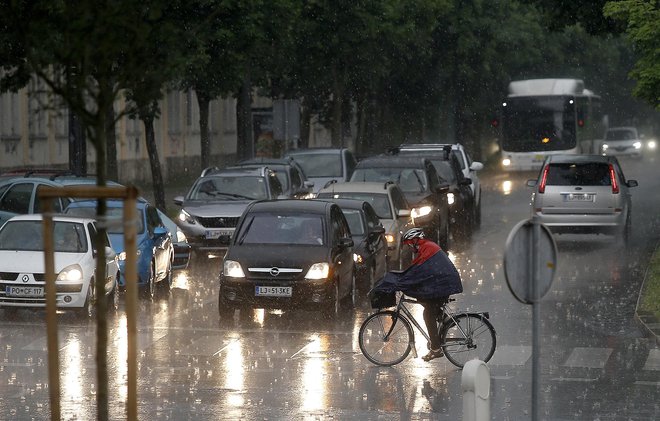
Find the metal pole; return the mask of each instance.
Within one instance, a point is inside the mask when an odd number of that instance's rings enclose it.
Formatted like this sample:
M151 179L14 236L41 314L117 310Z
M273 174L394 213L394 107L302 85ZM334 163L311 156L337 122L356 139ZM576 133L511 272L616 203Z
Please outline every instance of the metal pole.
M134 258L127 258L125 267L126 285L126 306L127 330L127 420L137 420L137 331L136 327L138 290L137 279L137 264L136 260L137 252L136 242L137 222L137 212L136 207L137 189L132 186L128 188L127 196L124 205L124 222L125 250L127 255Z
M539 289L540 275L540 226L538 221L532 217L532 240L533 244L532 259L532 269L533 273L532 282L531 296L533 300L532 304L533 318L532 358L532 421L537 421L539 418L539 403L538 403L540 383L540 348L539 339L540 317Z
M44 209L43 217L44 233L44 249L46 284L45 282L46 298L47 345L48 353L48 364L49 386L51 420L56 421L60 421L60 391L59 366L58 333L56 294L56 281L54 263L54 248L52 215L53 209L52 198L48 198L42 201Z

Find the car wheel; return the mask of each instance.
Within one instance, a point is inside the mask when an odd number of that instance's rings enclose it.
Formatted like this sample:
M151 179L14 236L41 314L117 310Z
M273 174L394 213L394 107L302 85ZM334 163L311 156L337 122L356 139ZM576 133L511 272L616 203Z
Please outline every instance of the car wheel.
M91 317L94 315L95 305L95 281L93 278L90 282L87 292L87 294L84 306L84 311L86 312L87 316Z
M357 282L356 277L355 270L353 270L351 278L351 285L350 294L348 302L350 303L351 307L352 308L356 308L355 307L357 303Z
M165 294L169 294L171 291L173 280L172 260L172 256L171 256L168 262L168 266L167 270L166 275L162 283L162 287L164 291Z
M481 200L479 200L475 207L474 214L474 228L477 229L481 227ZM481 198L481 194L480 192L479 198Z
M325 309L325 316L328 318L333 319L337 317L341 309L340 295L339 288L339 283L335 280L332 294L332 298Z
M623 243L625 245L629 244L631 237L632 227L630 214L627 215L626 221L624 225L621 230L620 236Z
M374 265L368 272L368 276L367 285L369 291L374 286L376 279L376 268Z
M155 276L156 278L155 269L155 265L153 261L152 261L150 265L149 277L147 285L147 295L150 300L153 300L155 296L156 292L156 283Z
M119 272L116 275L116 279L114 287L112 292L111 293L108 297L108 308L117 311L119 306L119 289L118 280L120 275Z

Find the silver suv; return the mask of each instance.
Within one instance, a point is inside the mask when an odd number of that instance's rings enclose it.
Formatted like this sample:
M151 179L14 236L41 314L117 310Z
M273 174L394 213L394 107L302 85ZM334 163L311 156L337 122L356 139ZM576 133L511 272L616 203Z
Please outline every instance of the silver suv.
M629 239L631 227L631 214L632 202L629 188L638 186L637 180L626 180L622 170L616 157L593 155L551 155L546 158L537 180L528 180L527 185L535 188L531 202L531 212L554 233L601 233L617 235L625 241Z
M354 199L365 201L371 204L386 231L385 236L388 246L387 254L388 270L407 268L412 260L412 254L410 248L402 246L401 237L406 231L414 226L411 216L411 208L399 186L392 182L341 182L331 184L318 192L317 198Z

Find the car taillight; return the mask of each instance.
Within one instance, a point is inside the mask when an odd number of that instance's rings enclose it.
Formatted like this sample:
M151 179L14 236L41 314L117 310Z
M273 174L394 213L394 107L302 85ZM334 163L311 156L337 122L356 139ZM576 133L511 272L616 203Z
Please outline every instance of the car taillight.
M612 191L613 194L618 194L619 192L619 187L616 178L614 168L612 164L609 164L609 172L611 181Z
M549 170L549 165L546 165L543 170L541 181L539 185L538 192L540 193L544 193L546 185L548 172Z

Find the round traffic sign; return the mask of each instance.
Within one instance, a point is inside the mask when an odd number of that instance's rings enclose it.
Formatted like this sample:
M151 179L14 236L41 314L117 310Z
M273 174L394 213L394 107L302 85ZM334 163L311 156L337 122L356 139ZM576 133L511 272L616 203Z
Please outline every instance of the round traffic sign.
M531 219L519 222L512 230L507 239L504 257L504 271L508 286L514 296L523 303L531 304L540 300L550 288L555 272L557 260L557 249L556 244L548 228L540 222Z

